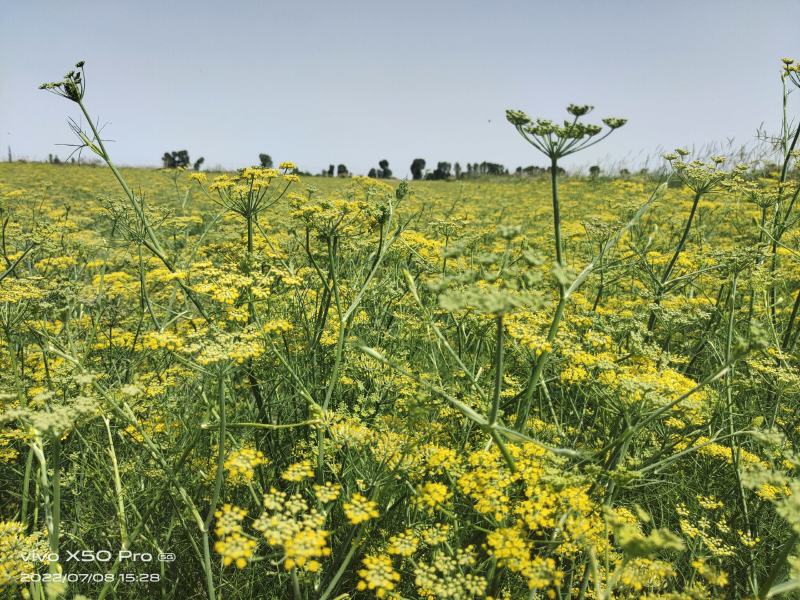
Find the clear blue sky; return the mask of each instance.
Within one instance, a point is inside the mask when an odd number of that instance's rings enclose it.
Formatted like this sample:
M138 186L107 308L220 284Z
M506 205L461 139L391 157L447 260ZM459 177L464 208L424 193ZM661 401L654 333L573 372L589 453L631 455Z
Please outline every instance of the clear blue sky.
M109 148L119 164L156 165L165 150L188 148L192 157L206 156L205 166L239 167L256 162L260 151L315 172L334 162L362 174L385 157L398 176L406 176L412 158L467 162L494 161L510 167L544 162L505 122L504 108L522 108L532 115L560 119L568 102L595 104L595 117L625 116L630 123L594 150L574 157L572 165L623 159L632 164L660 148L734 139L748 143L763 122L774 132L780 117L779 57L800 57L800 42L795 26L800 20L798 0L547 1L349 1L176 1L0 0L0 158L9 144L16 156L38 159L67 152L56 143L73 142L64 118L78 115L71 103L36 89L39 83L57 79L79 59L86 60L89 108L106 126L103 135L116 141Z

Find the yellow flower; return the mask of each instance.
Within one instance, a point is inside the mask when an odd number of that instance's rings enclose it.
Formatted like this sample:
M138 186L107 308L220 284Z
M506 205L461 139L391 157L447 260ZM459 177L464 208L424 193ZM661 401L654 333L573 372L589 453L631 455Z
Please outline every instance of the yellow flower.
M45 557L48 553L47 545L41 533L27 534L25 525L15 521L0 521L0 592L7 591L7 585L16 587L22 575L29 575L34 572L36 565L33 561L23 560L24 555L31 553L37 553Z
M727 586L729 581L727 573L721 570L715 569L709 565L704 558L698 558L691 562L692 567L712 586L717 587L723 587Z
M529 589L539 589L559 584L563 573L557 569L555 561L551 558L544 558L540 556L531 557L531 546L518 526L498 529L487 535L487 545L492 555L498 559L498 564L520 574L526 578Z
M215 512L215 517L217 521L215 531L217 536L222 537L230 535L234 533L242 533L241 523L247 514L246 510L236 506L226 503L221 509Z
M428 482L417 488L417 494L415 498L415 504L419 507L431 511L439 507L447 501L453 495L444 484L433 482Z
M314 493L318 500L323 503L334 501L339 497L341 490L341 485L330 482L327 482L323 485L314 484Z
M406 529L405 531L393 536L389 539L389 543L387 547L387 552L392 555L398 555L406 557L413 555L417 548L419 541L411 529Z
M142 344L145 348L153 350L164 349L175 351L179 349L183 346L183 339L178 335L168 331L162 332L149 332L144 335Z
M791 493L785 485L783 489L769 483L763 483L756 491L756 495L763 500L768 501L773 501L781 497L789 496Z
M249 538L240 533L234 533L215 543L215 551L222 556L224 567L233 564L239 569L244 569L253 555L257 545L256 541Z
M311 528L305 528L291 536L284 544L285 554L284 569L290 570L296 567L305 569L310 572L316 572L320 569L321 563L315 559L331 555L331 550L327 545L328 531Z
M377 598L383 598L396 587L396 583L400 580L400 575L394 570L390 556L380 555L376 556L370 555L364 558L362 562L365 568L358 571L358 575L361 578L356 587L360 591L369 590L374 592Z
M343 506L346 515L351 524L356 525L379 516L376 503L368 499L359 493L355 493L351 498L349 502L345 502Z
M229 480L233 483L246 483L253 480L255 468L267 462L262 452L248 447L230 452L224 464L224 468L228 472Z
M310 459L302 461L291 465L281 475L282 479L293 482L299 482L305 479L313 477L314 473Z
M450 535L450 526L446 524L437 523L420 531L422 539L427 545L432 546L445 543L448 539Z

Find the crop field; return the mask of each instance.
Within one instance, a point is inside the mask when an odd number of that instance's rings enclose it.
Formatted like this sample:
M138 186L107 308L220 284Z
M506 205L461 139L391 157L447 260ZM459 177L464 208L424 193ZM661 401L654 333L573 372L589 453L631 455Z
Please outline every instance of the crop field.
M552 169L539 175L433 181L300 176L292 163L220 173L173 169L117 168L94 126L74 127L85 152L96 155L102 166L0 163L0 594L10 598L409 599L671 599L795 597L800 586L800 348L800 247L797 130L787 116L770 160L744 162L677 149L656 170L624 176L560 175L557 162L623 127L622 118L594 126L590 107L571 105L563 126L509 110L509 140L545 154ZM92 124L79 66L63 80L45 86L79 107ZM800 86L800 67L787 59L782 66L784 86Z

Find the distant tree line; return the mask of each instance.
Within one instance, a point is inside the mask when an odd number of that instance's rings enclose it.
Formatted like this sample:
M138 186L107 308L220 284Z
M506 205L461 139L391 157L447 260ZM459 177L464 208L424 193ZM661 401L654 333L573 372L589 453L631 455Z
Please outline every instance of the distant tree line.
M550 172L550 168L531 165L523 167L519 166L512 173L502 164L487 161L468 163L463 168L459 162L438 161L435 169L426 169L427 163L424 158L415 158L409 167L414 180L445 180L471 178L486 176L508 176L527 177L544 176ZM184 168L199 171L206 160L202 156L192 163L187 149L165 152L161 158L163 167L167 169ZM394 176L387 159L380 159L377 168L371 167L368 173L368 177L379 179L389 179ZM352 175L345 164L341 163L337 165L331 164L320 172L319 176L330 177L348 177ZM259 165L263 168L273 168L274 162L269 154L259 153ZM601 168L597 165L592 165L589 169L590 178L595 179L601 176ZM65 164L56 154L48 154L47 163L52 164ZM631 175L627 169L620 169L619 174L624 177ZM310 176L310 173L295 169L294 174ZM8 162L12 162L11 148L8 146ZM559 174L566 175L564 168L558 167ZM639 174L647 174L647 168L639 170ZM76 159L72 158L67 161L72 164L76 164Z
M509 170L502 164L486 161L478 163L467 163L464 169L459 162L452 164L446 161L437 162L436 169L425 171L426 163L425 159L417 158L412 161L410 168L413 180L437 180L460 179L487 176L511 176ZM531 165L526 167L517 167L514 173L515 176L535 176L549 173L550 169ZM566 173L559 166L558 170L561 175Z
M468 163L464 169L459 162L451 163L447 161L438 161L434 170L426 170L427 162L422 158L415 158L410 165L410 171L414 180L442 180L459 179L486 176L508 176L512 175L504 165L488 161ZM388 179L394 176L387 159L381 159L377 168L373 167L368 171L367 177L379 179ZM326 177L348 177L352 175L344 164L335 165L331 164L327 170L323 169L319 174ZM513 174L516 176L534 176L549 173L550 169L536 166L518 167ZM560 174L565 174L564 168L558 168Z
M529 177L541 176L549 173L551 169L533 165L517 167L512 174L503 164L487 161L468 163L463 168L459 162L438 161L435 169L426 170L427 162L422 158L415 158L409 167L414 180L443 180L473 178L487 176L506 176ZM193 170L199 171L204 161L202 156L192 164L187 149L163 153L162 160L164 168L188 168L191 162ZM389 179L394 176L387 159L380 159L377 168L373 167L368 171L368 177L379 179ZM331 164L318 174L324 177L348 177L352 175L345 164L341 163L337 165ZM259 165L263 168L273 168L274 162L269 154L259 153ZM600 176L601 168L594 164L589 170L590 177L595 178ZM50 155L48 162L55 164L60 162L57 156ZM295 173L299 175L311 175L295 168ZM565 175L566 171L558 166L558 174ZM623 169L621 173L623 176L629 174Z
M68 164L76 164L76 159L73 157L67 159L63 161L56 155L52 154L48 154L47 163L55 165ZM9 147L8 162L12 162L12 158L11 153ZM21 160L17 162L25 162L27 161Z

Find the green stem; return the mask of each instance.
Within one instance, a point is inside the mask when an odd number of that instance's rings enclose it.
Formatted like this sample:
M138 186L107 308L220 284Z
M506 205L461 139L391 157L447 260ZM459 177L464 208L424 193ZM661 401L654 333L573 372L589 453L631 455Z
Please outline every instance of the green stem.
M333 594L340 580L346 571L356 552L360 546L361 539L354 535L350 548L347 554L343 560L334 576L318 600L326 600L332 594Z
M173 273L178 271L167 257L155 233L141 208L137 202L134 194L111 159L103 143L98 131L87 110L82 100L78 100L77 102L91 129L97 144L101 157L105 161L130 201L139 219L147 238L145 244L152 253ZM191 290L179 279L177 281L179 286L206 321L210 320L202 305Z
M319 425L323 422L318 419L311 419L305 421L294 423L277 424L248 422L241 422L227 423L227 428L243 427L259 429L272 430L288 429L298 427Z
M302 595L296 571L296 569L292 569L291 574L292 585L294 597L295 600L302 600Z
M34 453L30 448L27 456L22 489L22 501L20 521L27 526L27 522L29 498L29 491L33 459Z
M752 529L750 521L747 501L739 470L740 460L740 454L739 447L735 433L734 420L733 393L733 383L735 367L732 365L725 378L726 400L728 416L728 422L731 450L732 465L735 479L737 484L737 491L742 514L747 532L752 535ZM725 350L725 361L730 363L732 359L732 351L735 320L738 272L734 272L731 285L729 317L728 327ZM750 581L756 582L753 572L754 558L751 548L748 552L750 558L748 562L748 570L751 574ZM751 590L755 593L758 590Z
M666 268L662 276L658 286L655 302L658 305L663 297L664 288L687 241L693 220L700 200L702 196L702 191L696 191L693 200L692 207L681 237L673 255ZM656 312L654 308L650 314L647 328L648 332L653 331L656 320Z
M109 445L109 453L111 460L114 479L114 483L117 505L118 518L122 549L128 549L128 540L123 490L118 465L110 424L110 420L106 417L103 418L107 434Z
M541 376L550 354L549 348L543 348L541 353L537 358L532 369L519 410L515 424L515 429L521 432L524 430L530 410L534 392L538 385ZM566 290L564 284L560 284L559 301L549 329L546 341L549 346L553 343L557 334L564 312L567 300L569 295Z
M210 548L208 532L206 530L203 535L203 545L204 565L204 569L206 577L206 584L208 592L209 600L216 600L215 588L212 569L210 555Z
M50 494L51 484L47 471L47 461L45 456L41 439L37 437L29 446L36 457L39 464L39 472L38 487L42 497L42 501L45 511L45 521L48 534L49 551L58 555L59 549L60 510L55 510L55 501L56 489L55 482L52 481L53 495L52 499ZM52 560L49 564L49 573L54 574L59 573L60 569L58 562ZM55 479L58 467L54 467L54 479ZM58 459L58 453L54 451L54 458ZM58 493L60 502L60 487ZM34 522L37 520L34 515Z
M560 222L560 209L558 193L558 184L557 171L558 173L557 156L551 157L551 186L553 209L554 233L555 239L556 261L560 268L564 266L562 251L561 231Z
M489 426L492 427L496 423L500 401L500 396L502 387L503 367L503 355L504 351L503 344L504 331L502 314L496 315L496 342L494 368L495 373L493 398L489 416Z
M769 592L778 576L781 570L785 565L787 559L800 538L797 533L793 533L791 537L784 544L778 556L772 563L772 567L763 583L760 587L759 595L758 596L759 600L763 600L769 597Z
M217 378L217 389L219 420L217 461L215 482L212 497L206 517L203 524L203 542L204 558L209 599L215 600L215 590L211 566L209 536L209 530L221 493L224 476L226 421L224 373L220 371Z
M781 346L784 351L792 352L794 345L792 342L792 334L794 327L794 323L800 309L800 290L798 290L789 319L786 326Z
M52 519L51 552L58 553L59 546L61 505L61 479L60 475L61 441L57 436L53 436L53 458L52 465L53 469L52 486Z
M548 349L543 349L533 366L522 401L519 407L515 427L517 431L523 431L529 414L534 392L538 385L539 379L546 364L549 353ZM553 209L553 217L556 257L557 266L562 269L565 265L563 255L561 236L560 209L558 190L558 158L557 154L551 154L551 190ZM557 333L564 311L568 294L566 286L563 282L559 281L559 301L548 332L547 343L552 343Z

